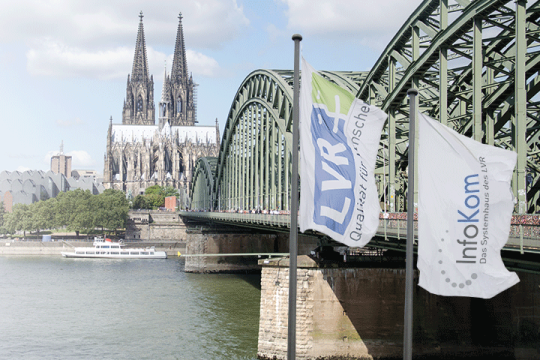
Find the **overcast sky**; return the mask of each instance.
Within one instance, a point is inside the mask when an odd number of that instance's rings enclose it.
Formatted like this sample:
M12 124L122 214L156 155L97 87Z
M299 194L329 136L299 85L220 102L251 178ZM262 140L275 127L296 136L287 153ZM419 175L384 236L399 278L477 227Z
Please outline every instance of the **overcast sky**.
M182 13L188 68L198 86L198 119L200 125L213 125L217 117L222 131L233 98L240 84L249 73L257 69L292 69L294 44L290 37L297 32L303 36L302 47L303 56L318 70L369 71L391 38L419 4L421 0L250 0L206 0L138 1L95 0L91 1L61 0L17 0L4 5L0 14L0 108L2 130L0 145L0 170L50 170L50 156L58 152L63 140L65 153L73 157L72 169L90 169L102 174L108 124L111 115L114 123L120 123L126 88L127 75L131 73L140 11L144 13L144 27L150 72L154 76L156 108L161 94L165 60L170 73L178 21L178 13Z

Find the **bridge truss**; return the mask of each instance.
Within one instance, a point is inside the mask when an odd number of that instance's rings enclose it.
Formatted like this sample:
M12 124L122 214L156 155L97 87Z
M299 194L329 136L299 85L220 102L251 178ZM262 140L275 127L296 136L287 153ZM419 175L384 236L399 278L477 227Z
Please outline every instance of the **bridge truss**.
M370 72L322 72L326 78L356 94L358 98L382 108L389 116L383 132L378 155L376 174L381 201L389 212L406 211L405 193L408 168L408 100L405 92L412 86L419 90L417 109L461 133L484 143L518 152L518 160L512 183L517 202L515 212L523 214L540 212L540 93L540 30L539 25L540 1L456 0L425 0L413 13L386 47ZM192 208L212 210L273 210L288 211L290 207L292 119L292 71L258 70L248 75L236 93L227 119L219 156L215 161L215 170L206 165L215 160L200 159L192 193Z

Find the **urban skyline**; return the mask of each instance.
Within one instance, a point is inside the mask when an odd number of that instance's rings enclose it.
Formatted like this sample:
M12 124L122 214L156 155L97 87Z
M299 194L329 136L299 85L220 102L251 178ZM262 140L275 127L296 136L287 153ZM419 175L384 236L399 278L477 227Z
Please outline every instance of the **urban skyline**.
M10 84L0 90L0 100L4 110L3 127L5 134L0 150L3 154L0 169L10 171L45 170L49 169L51 156L57 153L58 144L63 140L65 153L73 157L72 169L93 169L102 174L106 132L111 115L114 123L121 123L127 76L131 72L139 12L143 11L150 72L155 82L155 88L161 90L165 60L170 70L179 12L183 15L189 71L198 85L198 120L200 125L215 125L216 117L222 130L232 101L241 82L250 72L260 68L279 69L292 69L293 51L292 33L300 33L304 36L303 54L317 69L340 70L369 70L384 47L420 1L404 2L393 0L362 4L317 0L308 3L282 0L262 3L243 1L208 0L199 2L183 1L165 1L158 6L143 2L125 4L100 1L90 4L83 2L48 2L26 1L10 4L0 16L0 78L3 84ZM157 104L162 91L157 90L154 95ZM395 9L387 14L384 9Z

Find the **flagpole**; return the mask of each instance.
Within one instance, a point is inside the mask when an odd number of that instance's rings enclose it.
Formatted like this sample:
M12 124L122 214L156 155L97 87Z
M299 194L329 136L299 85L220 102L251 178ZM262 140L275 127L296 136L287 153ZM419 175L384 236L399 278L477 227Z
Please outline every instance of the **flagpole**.
M409 136L408 159L408 168L407 223L406 263L405 305L404 314L404 345L403 360L412 360L412 341L413 307L413 253L414 231L413 223L414 211L414 181L415 167L414 162L415 156L415 125L417 112L416 107L416 97L418 94L418 90L414 88L408 89L410 111L409 116Z
M287 359L292 360L296 359L296 314L297 282L298 228L298 158L299 136L299 72L300 50L300 42L303 36L295 34L291 37L294 42L294 73L293 96L293 131L292 154L291 200L290 224L289 257L289 292L288 315L288 336Z

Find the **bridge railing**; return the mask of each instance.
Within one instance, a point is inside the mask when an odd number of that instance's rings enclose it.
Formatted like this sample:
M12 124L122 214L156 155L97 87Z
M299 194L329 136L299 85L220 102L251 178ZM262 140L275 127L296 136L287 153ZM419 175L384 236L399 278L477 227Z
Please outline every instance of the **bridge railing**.
M232 223L251 224L255 226L290 228L290 219L289 212L285 211L279 211L266 213L236 212L213 212L181 211L180 215L198 219ZM540 248L540 216L536 215L513 215L507 247L532 248ZM377 235L386 239L406 240L407 224L406 213L381 213ZM416 240L418 227L417 214L415 214L414 225L414 235Z
M519 216L514 216L511 224L509 236L506 246L531 247L540 248L540 225L538 224L528 222L520 223ZM384 218L384 214L382 214L382 218L380 219L377 234L386 238L390 237L399 239L405 239L407 230L407 218ZM418 223L416 218L414 219L414 234L416 240L417 238Z
M181 211L180 215L207 220L230 222L234 222L272 226L285 227L290 228L290 215L284 212L279 213L258 213L230 212L188 211Z

